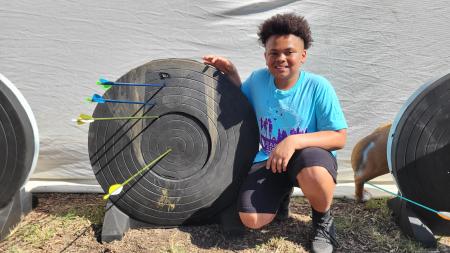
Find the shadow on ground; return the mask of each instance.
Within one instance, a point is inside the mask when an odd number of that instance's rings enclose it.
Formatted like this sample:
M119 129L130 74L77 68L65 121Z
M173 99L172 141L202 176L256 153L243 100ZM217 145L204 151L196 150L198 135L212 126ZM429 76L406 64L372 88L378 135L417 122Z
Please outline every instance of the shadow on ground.
M296 247L297 249L307 249L309 246L309 234L311 222L307 222L293 217L291 217L284 221L276 221L260 230L256 230L246 229L244 234L239 237L224 236L221 232L218 225L180 227L179 230L190 234L190 239L192 244L202 249L219 249L237 251L252 249L266 249L268 250L280 248L289 248Z

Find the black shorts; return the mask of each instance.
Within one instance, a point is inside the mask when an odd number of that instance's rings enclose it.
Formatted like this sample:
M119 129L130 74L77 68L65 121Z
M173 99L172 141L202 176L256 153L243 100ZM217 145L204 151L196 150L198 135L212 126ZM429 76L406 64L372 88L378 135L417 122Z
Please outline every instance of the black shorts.
M303 168L314 166L320 166L325 168L333 178L336 184L337 172L337 163L335 157L328 151L324 149L315 147L311 147L295 151L288 164L287 171L282 173L273 173L270 169L266 169L262 164L253 166L249 172L241 187L239 197L239 212L250 213L276 213L284 196L290 193L293 186L299 187L296 177Z

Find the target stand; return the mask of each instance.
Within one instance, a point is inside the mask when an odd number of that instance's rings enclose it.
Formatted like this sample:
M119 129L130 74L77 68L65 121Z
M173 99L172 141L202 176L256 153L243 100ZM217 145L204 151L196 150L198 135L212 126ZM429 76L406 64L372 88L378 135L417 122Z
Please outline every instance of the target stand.
M31 175L36 163L39 146L37 127L36 122L29 106L25 99L20 92L7 78L0 74L0 241L9 235L10 230L20 221L22 216L30 211L32 207L32 198L31 193L25 191L23 186L27 179Z
M103 222L101 237L101 242L111 242L117 240L122 240L123 236L129 229L162 227L134 219L123 212L112 203L109 201L106 206L106 210ZM219 223L222 232L227 238L241 236L244 230L244 226L240 221L235 203L223 210L218 214L217 219L210 222ZM175 226L164 226L166 228L173 227Z
M25 191L24 187L17 191L9 202L4 206L0 210L0 241L4 239L8 236L10 232L21 220L22 216L30 212L32 208L32 193Z
M418 89L407 101L397 115L393 123L389 134L387 155L389 167L399 189L401 195L439 211L450 212L450 206L450 80L450 74L436 80L430 81ZM394 216L402 231L426 247L436 247L436 240L433 233L439 234L450 235L450 221L443 219L436 214L400 199L396 198L388 201L388 206L393 211Z
M106 206L106 211L103 223L102 230L101 238L102 242L110 242L116 240L121 240L126 232L131 228L143 228L150 227L148 223L144 223L129 217L129 216L116 207L112 204L114 203L108 202Z
M124 187L121 193L110 197L103 226L102 240L107 241L121 239L125 231L130 227L140 227L154 225L167 227L190 224L203 224L216 222L237 216L237 212L226 211L236 207L232 205L236 200L241 182L251 165L258 148L258 129L254 111L241 91L225 76L215 68L195 61L183 59L165 59L152 61L132 70L117 80L117 83L157 84L161 87L127 86L113 86L103 94L103 98L113 100L140 101L148 104L98 103L92 117L155 116L159 117L154 119L96 121L90 124L89 133L89 151L91 164L97 180L106 193L111 185L124 182L151 161L170 148L172 151L151 168ZM235 222L229 220L223 222L225 230L233 230Z

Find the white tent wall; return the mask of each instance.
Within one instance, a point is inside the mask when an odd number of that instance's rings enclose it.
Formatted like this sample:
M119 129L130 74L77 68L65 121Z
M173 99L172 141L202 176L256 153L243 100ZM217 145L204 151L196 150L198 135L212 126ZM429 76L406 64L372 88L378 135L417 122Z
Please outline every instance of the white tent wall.
M314 41L303 69L326 76L332 83L339 97L349 125L347 146L338 153L340 193L352 195L353 174L350 164L351 149L357 141L379 125L393 120L406 99L419 87L428 80L448 73L450 62L450 4L445 1L356 1L352 0L332 1L237 1L202 0L194 1L181 0L163 1L62 1L2 0L0 7L0 72L9 78L21 91L28 101L37 119L40 135L40 152L37 167L28 185L35 191L72 191L79 192L100 191L90 166L87 148L88 126L77 127L70 120L82 112L91 113L96 105L83 102L85 97L103 91L94 84L100 76L114 80L132 69L150 60L175 57L199 60L205 54L219 54L230 58L237 66L244 80L253 69L264 67L263 49L257 41L256 27L265 19L277 13L294 12L305 16L310 23ZM374 180L385 185L395 186L390 174Z

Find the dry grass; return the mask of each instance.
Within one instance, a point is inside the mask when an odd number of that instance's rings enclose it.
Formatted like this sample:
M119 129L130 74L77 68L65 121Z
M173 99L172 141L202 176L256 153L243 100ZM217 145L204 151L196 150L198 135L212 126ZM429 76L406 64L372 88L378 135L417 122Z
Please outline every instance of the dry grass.
M192 252L309 252L309 232L311 224L309 203L302 198L293 199L291 207L291 217L285 221L273 223L261 230L247 230L245 235L241 238L229 239L223 237L217 225L197 226L170 228L162 228L132 229L127 232L122 240L103 244L98 241L100 237L102 220L104 215L104 204L100 195L90 194L37 194L39 201L38 207L28 214L14 230L10 236L0 243L0 252L59 252L64 249L68 252L169 252L173 253ZM365 204L355 204L353 200L336 199L333 208L340 245L338 252L425 252L429 250L423 248L418 244L403 236L396 225L391 219L389 210L386 206L386 199L372 200ZM438 237L439 245L437 250L443 252L450 252L450 237Z

